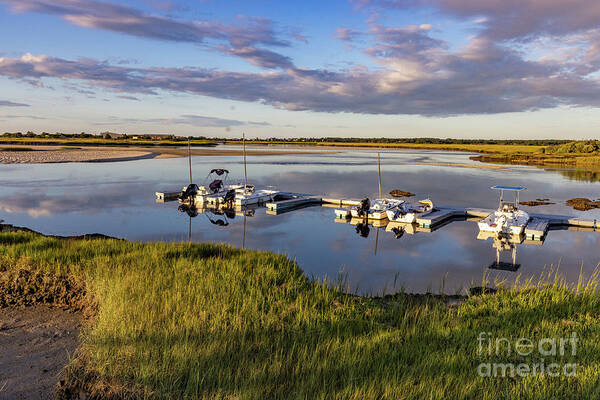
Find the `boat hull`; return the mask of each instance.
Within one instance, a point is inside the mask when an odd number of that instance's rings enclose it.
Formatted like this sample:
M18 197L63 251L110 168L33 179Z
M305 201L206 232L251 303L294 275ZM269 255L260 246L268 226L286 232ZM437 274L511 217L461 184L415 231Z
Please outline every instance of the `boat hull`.
M359 216L358 210L354 209L351 210L351 215L353 218L357 218L368 217L368 219L372 219L377 220L387 219L387 216L386 211L369 211L367 216Z
M236 206L245 206L263 203L273 201L275 197L279 192L275 191L267 190L260 191L256 191L250 194L240 194L236 195L234 202Z
M478 223L479 230L483 232L502 233L510 235L522 235L529 220L529 216L526 212L519 210L520 211L509 213L496 211Z
M397 213L392 210L388 211L387 212L387 216L390 221L399 222L401 223L412 224L416 222L417 216L415 213L405 213L403 214Z
M372 220L388 220L387 212L394 209L403 203L403 201L394 199L375 199L366 213L367 214L359 215L359 206L355 206L344 209L335 209L336 216L344 214L342 210L349 210L350 216L353 218L366 218Z

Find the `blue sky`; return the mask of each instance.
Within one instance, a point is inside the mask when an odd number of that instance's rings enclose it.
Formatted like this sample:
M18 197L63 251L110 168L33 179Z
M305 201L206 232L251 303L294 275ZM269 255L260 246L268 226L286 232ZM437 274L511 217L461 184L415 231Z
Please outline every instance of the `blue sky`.
M1 131L12 131L166 133L228 137L239 137L243 131L250 137L345 136L377 137L596 138L599 123L600 5L591 0L574 0L567 4L559 0L350 0L286 2L276 1L182 1L146 0L122 2L83 0L0 0L0 114Z

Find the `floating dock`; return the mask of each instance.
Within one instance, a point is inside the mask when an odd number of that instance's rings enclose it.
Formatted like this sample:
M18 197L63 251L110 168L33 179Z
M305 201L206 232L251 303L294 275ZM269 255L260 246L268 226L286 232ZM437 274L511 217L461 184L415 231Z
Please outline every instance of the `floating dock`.
M525 229L525 235L528 240L542 241L549 229L550 225L550 220L536 217L532 217L528 223Z
M362 202L356 199L323 197L291 192L277 192L265 205L267 209L267 213L276 215L298 209L317 205L337 208L335 212L336 222L348 221L349 207L358 205ZM525 239L530 242L543 241L549 230L564 230L600 231L600 220L580 218L571 216L530 213L531 218L525 229ZM491 209L454 207L450 206L436 206L433 212L416 219L416 224L418 228L417 232L431 232L455 220L464 220L477 221L496 211ZM181 192L156 192L156 202L166 202L176 200ZM207 195L207 203L211 205L218 205L223 195ZM383 223L377 225L386 226Z
M467 218L467 213L465 209L445 208L436 207L433 212L429 213L422 217L418 217L415 222L420 226L424 228L431 228L448 220L459 218Z
M274 200L265 204L266 207L270 214L278 214L313 205L320 205L322 202L322 198L305 194L286 192L281 192L276 195Z
M178 198L181 193L181 191L177 191L179 192L155 192L156 200L158 202L167 202L177 200Z

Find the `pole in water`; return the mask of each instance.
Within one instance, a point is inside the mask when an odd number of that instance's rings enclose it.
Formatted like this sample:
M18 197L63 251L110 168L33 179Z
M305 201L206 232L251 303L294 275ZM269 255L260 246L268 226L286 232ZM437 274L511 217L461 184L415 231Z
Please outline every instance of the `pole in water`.
M192 138L188 137L188 156L189 172L190 186L192 183L192 176L191 157L191 139Z
M381 176L380 159L380 154L378 151L378 176L379 194L379 199L381 199Z
M243 230L243 236L242 245L242 249L245 249L245 245L246 229L246 221L247 215L246 217L246 213L244 210Z
M245 191L247 187L247 176L246 157L245 138L245 133L243 133L243 152L244 170L244 187Z

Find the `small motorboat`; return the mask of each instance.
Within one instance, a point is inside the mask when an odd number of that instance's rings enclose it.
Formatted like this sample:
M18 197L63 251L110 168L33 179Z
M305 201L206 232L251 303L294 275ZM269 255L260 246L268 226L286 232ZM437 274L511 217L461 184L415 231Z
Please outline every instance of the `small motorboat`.
M235 194L234 204L237 206L246 206L254 204L259 204L269 202L274 200L276 195L279 194L279 191L268 189L257 189L253 186L248 185L246 186L242 185L242 187L236 189Z
M337 209L335 211L336 218L341 219L347 218L351 216L353 218L360 218L370 220L388 220L387 212L396 208L405 203L405 201L396 199L382 198L381 193L381 179L380 156L378 152L378 175L379 197L371 202L368 198L363 199L358 205Z
M387 211L393 210L404 203L404 200L388 199L375 199L371 203L368 198L362 200L360 204L349 208L350 214L353 218L363 218L379 220L383 219L387 219Z
M432 212L434 208L433 203L429 198L413 203L404 202L396 207L387 211L387 217L390 221L406 223L410 224L415 223L419 216L424 216Z
M188 186L194 186L195 190L194 201L199 204L209 203L214 204L220 204L229 191L238 189L244 186L241 184L231 184L227 183L229 171L225 169L212 169L206 177L205 182L210 181L208 185L197 186L195 184L184 187L184 192L188 191Z
M519 192L526 189L525 187L501 186L494 186L490 189L500 190L500 198L498 210L492 213L478 223L479 230L483 232L491 232L495 233L499 236L503 234L514 235L519 235L523 234L525 228L530 218L529 214L518 208L519 202ZM515 193L514 201L504 201L504 191L509 191Z

